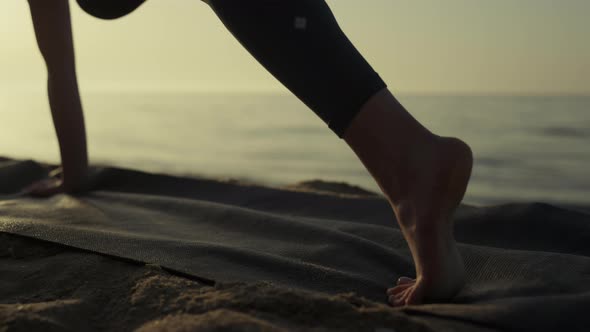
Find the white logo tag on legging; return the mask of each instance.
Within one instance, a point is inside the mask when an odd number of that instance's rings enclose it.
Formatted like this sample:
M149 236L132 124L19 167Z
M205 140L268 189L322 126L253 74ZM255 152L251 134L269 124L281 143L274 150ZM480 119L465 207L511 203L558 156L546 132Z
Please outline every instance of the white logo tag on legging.
M305 17L295 17L294 24L295 28L298 29L305 30L307 26L307 18Z

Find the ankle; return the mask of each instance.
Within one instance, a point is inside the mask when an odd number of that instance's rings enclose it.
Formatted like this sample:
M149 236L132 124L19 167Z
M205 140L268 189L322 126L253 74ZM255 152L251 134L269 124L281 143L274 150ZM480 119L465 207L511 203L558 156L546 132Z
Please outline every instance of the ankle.
M368 149L377 153L381 158L385 154L393 153L401 158L407 158L411 152L431 143L437 137L413 117L397 100L388 89L383 89L368 100L354 119L345 133L344 139L355 152L364 152L358 150Z
M390 149L401 150L405 148L412 148L416 144L432 139L434 135L420 123L401 105L388 89L383 89L370 98L363 106L346 131L343 139L350 145L366 142L372 144L372 149L384 147Z
M384 193L392 200L403 197L404 192L407 191L412 174L416 169L417 164L423 162L424 155L434 150L439 138L412 117L386 88L371 98L362 108L345 133L344 139L378 183Z

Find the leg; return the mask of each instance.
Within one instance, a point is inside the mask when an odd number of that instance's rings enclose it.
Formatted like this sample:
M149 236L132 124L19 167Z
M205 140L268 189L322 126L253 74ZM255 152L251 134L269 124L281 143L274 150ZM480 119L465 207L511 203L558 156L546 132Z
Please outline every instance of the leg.
M318 115L339 137L344 139L374 178L388 199L410 248L416 265L416 279L388 290L390 302L394 305L413 304L450 299L464 284L464 268L452 234L452 213L463 197L471 171L472 160L470 148L458 139L436 136L421 125L398 103L381 79L341 31L327 4L321 0L254 0L238 2L234 0L209 0L210 5L225 25L245 48L271 73Z
M274 76L320 117L342 139L345 130L364 103L374 94L386 87L386 85L355 48L340 29L329 8L323 0L208 0L209 4L228 29L247 50Z

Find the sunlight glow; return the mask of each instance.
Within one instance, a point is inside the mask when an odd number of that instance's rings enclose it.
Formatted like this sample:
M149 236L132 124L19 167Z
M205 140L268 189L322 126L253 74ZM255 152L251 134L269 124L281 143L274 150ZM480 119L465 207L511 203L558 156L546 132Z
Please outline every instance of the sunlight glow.
M550 0L489 1L452 0L443 2L431 0L407 1L373 0L366 4L351 0L330 0L330 5L344 30L373 66L395 91L406 93L543 94L590 94L590 45L587 41L588 24L585 16L590 10L590 2L582 0L569 0L557 5ZM205 3L195 0L150 0L134 13L120 20L100 21L82 12L75 3L71 2L81 90L133 90L140 89L172 91L183 90L216 91L288 91L261 67L233 37ZM26 0L5 0L0 3L0 41L3 45L0 57L0 85L5 89L42 89L44 85L44 67L36 47Z

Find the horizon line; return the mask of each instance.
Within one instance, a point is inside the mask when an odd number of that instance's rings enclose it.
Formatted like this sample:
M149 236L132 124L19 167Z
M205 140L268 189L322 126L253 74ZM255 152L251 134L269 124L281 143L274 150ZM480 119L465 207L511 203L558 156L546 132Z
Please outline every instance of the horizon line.
M183 94L239 94L286 95L293 95L290 91L283 87L281 89L269 88L265 89L241 88L236 87L227 89L180 86L173 87L141 86L131 84L123 86L118 85L116 86L90 85L80 84L80 94L113 93L133 94L138 93ZM416 90L397 90L390 88L395 95L411 97L493 97L590 97L590 91L585 92L565 91L481 91L452 90L444 91L424 90L420 91ZM16 86L5 86L0 89L0 94L16 95L25 94L47 93L45 85L25 86Z

